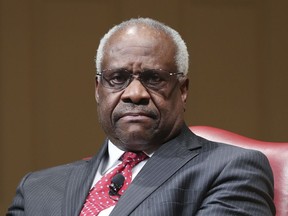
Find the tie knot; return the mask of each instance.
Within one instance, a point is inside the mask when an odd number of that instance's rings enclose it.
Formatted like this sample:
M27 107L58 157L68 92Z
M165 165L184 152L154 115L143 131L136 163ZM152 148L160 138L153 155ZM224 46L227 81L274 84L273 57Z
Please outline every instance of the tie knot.
M125 152L122 157L122 162L125 164L130 164L130 166L134 167L136 165L140 162L144 160L148 157L145 153L141 152L136 152L138 153L132 152Z

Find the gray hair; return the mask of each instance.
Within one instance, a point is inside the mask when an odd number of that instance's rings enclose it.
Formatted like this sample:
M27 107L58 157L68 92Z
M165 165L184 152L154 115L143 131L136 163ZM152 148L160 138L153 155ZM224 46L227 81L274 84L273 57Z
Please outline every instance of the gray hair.
M178 32L170 27L162 23L157 21L150 18L134 18L123 22L118 25L115 26L108 31L103 37L100 41L100 43L98 47L96 56L95 60L96 66L96 71L101 72L101 68L104 54L104 50L105 46L112 35L120 30L124 29L129 26L134 25L143 24L158 30L162 31L168 35L172 40L174 43L176 47L175 61L178 71L184 73L184 75L187 75L189 66L189 55L187 49L187 47L184 41Z

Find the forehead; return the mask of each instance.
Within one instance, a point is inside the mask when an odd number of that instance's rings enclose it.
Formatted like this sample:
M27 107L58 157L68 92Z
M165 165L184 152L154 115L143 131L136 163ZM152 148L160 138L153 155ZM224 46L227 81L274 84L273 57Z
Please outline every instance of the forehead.
M171 38L167 34L162 31L154 29L150 27L143 25L137 25L133 26L129 26L115 33L111 37L108 41L104 49L104 56L102 64L103 68L116 64L115 67L119 67L119 65L125 66L130 65L141 64L143 68L147 63L147 65L172 67L175 66L175 45Z

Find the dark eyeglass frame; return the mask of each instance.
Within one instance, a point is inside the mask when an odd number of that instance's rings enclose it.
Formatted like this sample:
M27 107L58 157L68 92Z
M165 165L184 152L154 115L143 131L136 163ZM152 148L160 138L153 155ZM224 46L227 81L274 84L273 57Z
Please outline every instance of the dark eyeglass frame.
M181 75L181 76L185 75L181 72L169 72L165 70L161 69L144 69L140 72L134 73L127 69L121 68L119 69L106 69L101 72L96 74L96 75L100 77L100 82L104 87L118 91L120 91L124 89L135 79L139 80L144 87L155 91L165 88L171 81L171 77ZM111 74L109 75L105 73L111 72Z

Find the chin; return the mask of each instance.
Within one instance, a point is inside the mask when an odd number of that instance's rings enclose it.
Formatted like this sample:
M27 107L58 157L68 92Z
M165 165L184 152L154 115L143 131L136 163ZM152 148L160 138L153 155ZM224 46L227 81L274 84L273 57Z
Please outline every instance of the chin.
M121 134L123 135L117 137L122 137L118 140L120 141L119 145L126 150L135 151L144 151L147 149L151 148L151 141L152 137L146 135L142 132L143 133L133 132L126 132L126 134Z
M121 136L121 139L123 142L128 144L129 143L136 145L144 145L149 143L150 142L152 137L151 138L148 134L141 132L143 133L135 132L127 132L126 134Z
M145 151L145 149L147 149L151 148L159 136L159 133L157 136L157 130L155 125L135 124L131 124L129 125L125 125L125 127L116 127L114 131L113 130L114 136L118 142L120 140L119 147L125 148L125 150L140 151Z
M150 140L153 136L157 130L155 125L147 124L127 124L129 125L124 125L124 127L119 127L114 130L116 131L114 132L119 133L119 137L130 137L131 139L140 140L144 139L145 140Z

